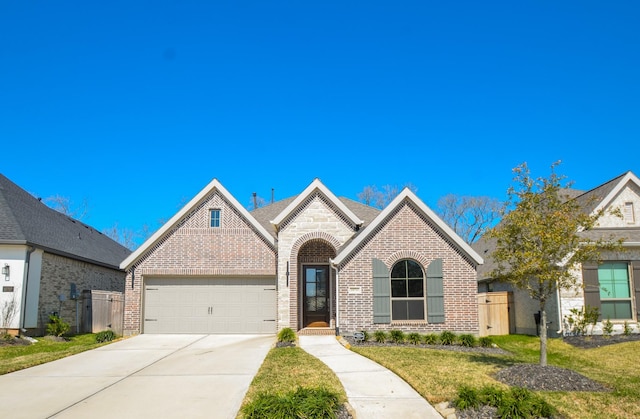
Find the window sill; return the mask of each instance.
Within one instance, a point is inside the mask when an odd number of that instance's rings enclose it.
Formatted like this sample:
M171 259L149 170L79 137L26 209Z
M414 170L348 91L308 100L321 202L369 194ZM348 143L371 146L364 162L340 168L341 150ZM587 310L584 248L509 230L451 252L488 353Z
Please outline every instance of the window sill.
M397 320L390 323L393 325L403 326L420 325L424 325L428 324L427 320Z

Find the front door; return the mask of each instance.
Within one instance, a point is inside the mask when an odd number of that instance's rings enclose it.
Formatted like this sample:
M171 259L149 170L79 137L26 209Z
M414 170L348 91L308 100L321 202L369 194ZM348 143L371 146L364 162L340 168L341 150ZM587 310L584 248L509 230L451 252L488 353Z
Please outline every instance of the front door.
M329 266L305 266L303 278L304 282L303 291L303 327L328 327L330 318L329 295L330 295L329 284Z

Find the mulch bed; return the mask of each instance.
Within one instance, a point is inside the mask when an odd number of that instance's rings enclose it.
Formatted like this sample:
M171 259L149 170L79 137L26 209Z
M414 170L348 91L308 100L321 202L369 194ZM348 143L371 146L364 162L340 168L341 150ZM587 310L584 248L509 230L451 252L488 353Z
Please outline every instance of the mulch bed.
M640 341L640 332L628 335L621 335L605 336L601 335L585 336L567 336L563 337L563 341L575 347L583 349L588 349L601 347L609 345L627 342Z
M497 372L495 378L500 381L511 386L517 387L521 387L536 391L582 391L595 392L610 391L606 387L572 370L562 368L553 366L541 366L538 364L518 364L505 368Z
M351 345L355 347L397 347L395 346L404 347L412 347L425 349L444 350L462 352L480 353L484 354L501 355L509 355L509 352L497 347L467 347L455 344L453 345L432 345L420 344L416 345L408 343L402 344L398 344L391 342L379 343L374 341L360 342L355 341L352 337L343 337Z
M11 339L0 339L0 347L9 346L17 346L28 345L32 344L28 340L19 338L20 337L15 337Z

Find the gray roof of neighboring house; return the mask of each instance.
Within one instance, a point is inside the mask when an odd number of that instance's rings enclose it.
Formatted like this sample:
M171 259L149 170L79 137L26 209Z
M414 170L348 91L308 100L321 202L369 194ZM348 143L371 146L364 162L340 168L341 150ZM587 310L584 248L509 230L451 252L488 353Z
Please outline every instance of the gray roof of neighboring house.
M276 237L276 233L274 228L270 221L275 219L290 203L296 199L297 195L292 197L281 200L252 211L251 213L258 222L271 234ZM348 198L340 197L339 199L344 205L364 222L360 227L360 232L380 213L379 209L355 201Z
M572 189L564 189L563 191L582 206L587 213L591 213L602 201L616 187L619 182L628 172L622 174L599 186L586 192ZM495 250L496 246L496 240L484 236L470 246L485 259L484 265L479 266L477 271L479 281L490 279L491 272L496 268L496 264L491 256ZM578 234L590 240L607 239L623 239L627 242L640 242L640 229L614 228L596 228Z
M131 251L90 226L54 210L47 206L0 173L0 244L26 244L41 248L47 251L117 269L120 262L129 255Z

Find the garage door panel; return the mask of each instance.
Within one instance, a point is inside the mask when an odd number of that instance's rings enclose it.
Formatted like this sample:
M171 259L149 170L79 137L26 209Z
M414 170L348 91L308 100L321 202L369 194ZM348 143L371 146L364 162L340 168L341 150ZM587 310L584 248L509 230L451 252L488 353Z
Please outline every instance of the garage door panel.
M255 278L240 279L236 278L152 278L145 280L144 333L276 333L276 308L277 300L275 288L275 279Z

